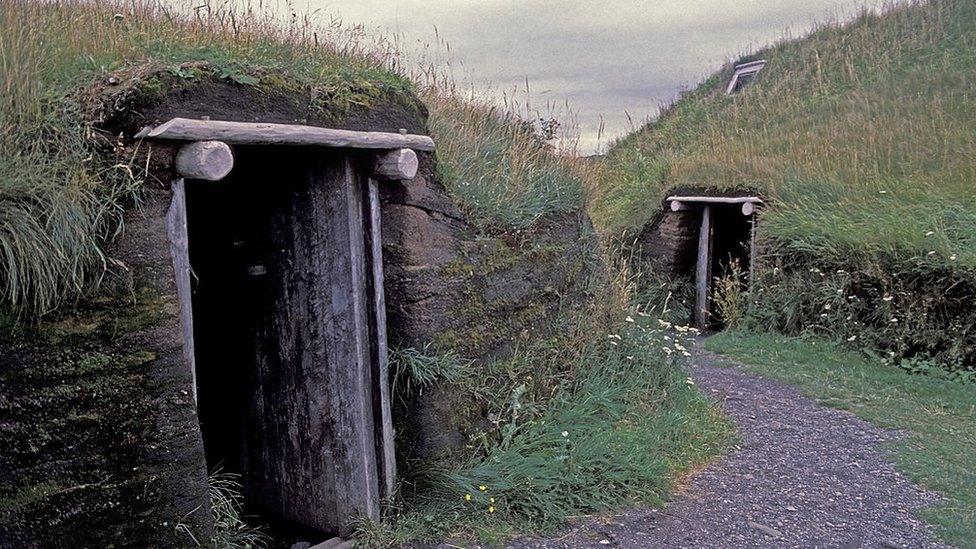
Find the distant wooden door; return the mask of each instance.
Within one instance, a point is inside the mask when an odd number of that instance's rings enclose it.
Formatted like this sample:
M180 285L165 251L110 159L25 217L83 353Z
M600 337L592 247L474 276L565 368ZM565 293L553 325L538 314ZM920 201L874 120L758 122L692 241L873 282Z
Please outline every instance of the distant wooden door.
M364 200L368 200L367 183L350 157L315 149L282 152L258 175L270 189L284 190L285 195L274 200L268 226L267 264L255 267L263 280L264 319L256 323L256 361L244 441L242 467L250 498L270 515L346 536L357 517L379 518L381 464L377 451L377 425L382 419L375 410L374 391L378 391L374 378L376 318L372 292L372 275L366 249L368 228L364 220Z

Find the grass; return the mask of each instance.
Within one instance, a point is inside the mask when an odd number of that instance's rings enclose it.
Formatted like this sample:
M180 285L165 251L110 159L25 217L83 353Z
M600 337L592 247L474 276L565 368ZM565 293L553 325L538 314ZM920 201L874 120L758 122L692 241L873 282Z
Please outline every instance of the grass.
M625 504L662 505L681 475L724 450L733 429L723 416L687 379L681 368L685 351L682 338L669 335L655 319L633 310L611 333L594 333L573 351L557 340L538 343L474 372L452 359L440 360L420 357L417 352L397 353L395 360L421 372L419 378L430 379L430 371L447 372L453 383L448 387L462 394L462 399L483 399L487 405L489 424L471 438L467 457L455 465L414 471L393 519L384 524L362 523L357 539L368 546L390 546L417 540L438 541L447 538L463 543L473 539L496 544L515 534L548 533L572 517L603 512Z
M518 118L511 107L505 108L466 100L447 85L430 90L425 95L425 101L431 109L430 129L437 145L439 176L469 216L484 228L497 231L524 229L548 214L579 210L583 206L584 190L590 167L571 153L558 154L533 125Z
M829 406L850 411L881 428L904 431L905 439L890 444L889 449L899 470L921 486L942 495L943 501L918 512L921 518L934 525L939 536L956 547L976 547L976 391L973 386L939 380L929 376L911 375L822 339L801 339L739 331L722 333L708 339L705 347L745 363L756 373L795 384L806 394Z
M951 368L976 370L976 319L967 313L976 296L976 168L971 160L976 156L976 109L976 0L934 0L890 6L880 14L866 13L845 25L826 24L808 36L772 45L739 60L767 59L768 63L756 80L731 97L723 94L731 64L682 97L651 124L615 144L609 152L590 208L595 221L607 235L633 234L653 220L664 197L675 188L690 188L758 192L767 200L757 230L759 243L758 286L765 295L752 298L769 304L764 326L795 334L846 332L856 325L855 336L876 341L878 348L900 359L929 354ZM843 315L822 315L826 301L793 303L795 297L814 296L810 284L820 286L819 273L846 275L846 295L859 299L862 307ZM784 285L783 276L798 279Z

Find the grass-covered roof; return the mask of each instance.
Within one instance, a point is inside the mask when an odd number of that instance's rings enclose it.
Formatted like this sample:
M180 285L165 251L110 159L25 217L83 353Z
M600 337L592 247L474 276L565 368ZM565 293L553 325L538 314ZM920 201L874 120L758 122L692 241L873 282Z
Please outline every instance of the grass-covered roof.
M488 229L508 230L526 226L543 214L581 207L583 180L573 167L559 158L528 127L506 113L460 100L456 94L414 84L401 68L392 45L335 22L323 26L296 14L247 9L239 11L176 3L138 2L85 2L32 3L0 0L0 203L0 308L40 314L89 289L111 266L105 244L121 231L123 210L136 202L147 176L133 160L131 147L112 146L117 137L101 130L90 96L93 89L120 76L131 79L160 70L190 81L202 70L206 77L253 87L277 86L312 96L335 112L369 108L372 100L390 92L420 93L432 111L431 131L437 141L442 180L476 224ZM139 86L140 82L120 82L119 87Z
M827 25L805 38L783 42L740 60L766 59L768 63L752 84L730 97L723 93L733 65L728 66L672 105L658 120L615 144L606 157L604 174L592 210L596 223L612 234L635 232L652 219L670 188L752 189L766 196L769 207L762 219L762 233L787 251L817 256L829 263L872 263L874 259L934 262L945 269L976 268L976 110L976 3L972 0L935 0L909 3L877 15L868 13L845 25Z

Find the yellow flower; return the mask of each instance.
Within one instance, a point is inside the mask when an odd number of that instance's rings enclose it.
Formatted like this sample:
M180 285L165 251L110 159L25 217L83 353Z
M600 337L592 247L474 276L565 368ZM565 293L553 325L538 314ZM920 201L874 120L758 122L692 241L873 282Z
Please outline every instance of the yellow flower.
M490 513L494 513L495 511L495 507L493 506L489 506L488 511Z
M487 490L487 486L483 485L479 485L478 489L483 492Z
M495 503L495 498L491 497L490 499L489 497L489 501L491 504Z
M472 499L472 495L469 493L464 495L464 500L467 501L471 501Z

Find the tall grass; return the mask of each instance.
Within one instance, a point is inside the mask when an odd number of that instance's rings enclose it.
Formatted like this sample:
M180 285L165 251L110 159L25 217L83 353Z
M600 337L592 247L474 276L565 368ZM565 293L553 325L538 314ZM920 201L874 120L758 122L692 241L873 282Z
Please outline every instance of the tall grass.
M487 423L471 437L462 461L410 471L399 506L385 524L361 523L357 539L366 546L389 546L419 540L441 541L444 537L458 537L463 543L472 538L500 545L509 535L548 531L575 516L599 512L625 504L662 505L683 473L722 451L731 434L731 426L683 373L682 364L687 360L690 330L675 331L669 323L659 320L660 302L637 304L609 312L613 299L608 299L580 325L552 339L530 342L510 357L458 375L455 365L447 369L451 378L445 387L486 411ZM446 371L443 365L457 362L452 359L441 361L412 352L398 358L424 370ZM618 286L613 295L622 295Z
M438 167L441 179L471 217L485 228L500 230L514 230L526 228L543 216L554 213L579 210L583 205L585 182L589 175L589 167L576 157L575 150L558 151L539 128L517 116L511 105L493 105L464 98L453 86L441 85L428 88L424 98L431 111L430 130L437 143ZM566 141L573 144L571 136Z

